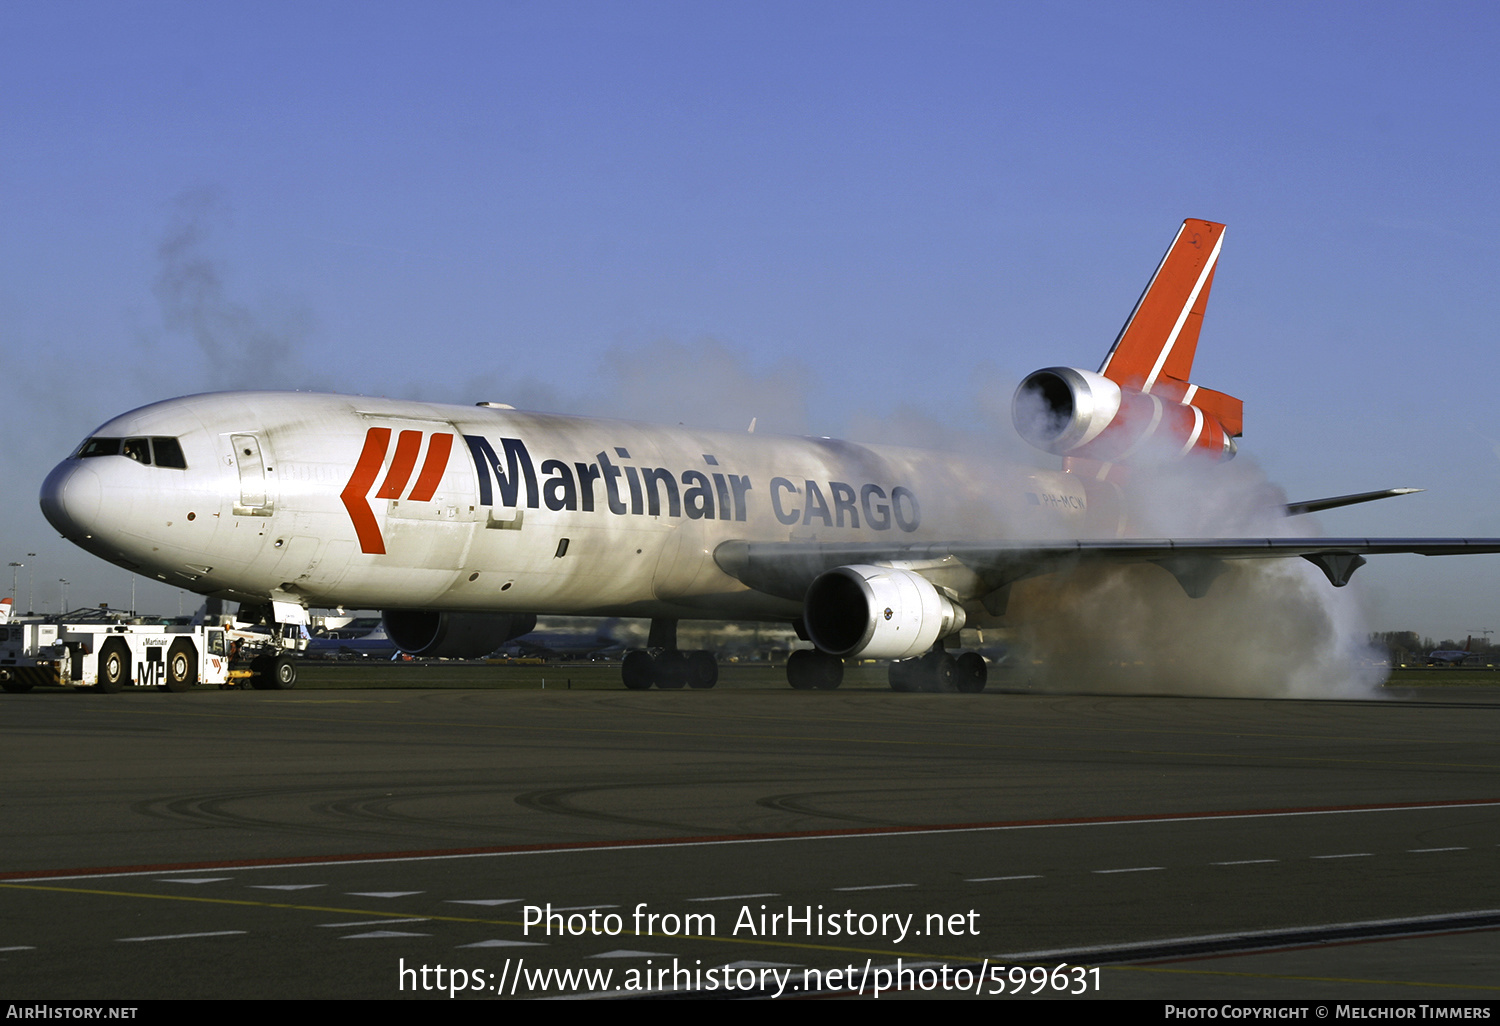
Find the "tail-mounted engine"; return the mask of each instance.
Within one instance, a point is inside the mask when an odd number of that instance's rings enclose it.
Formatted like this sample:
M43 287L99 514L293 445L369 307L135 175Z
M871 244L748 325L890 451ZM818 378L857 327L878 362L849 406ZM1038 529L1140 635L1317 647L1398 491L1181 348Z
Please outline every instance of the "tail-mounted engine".
M960 630L965 622L965 611L920 574L907 569L866 565L837 567L818 576L808 590L804 602L804 620L810 640L821 650L834 655L887 659L905 659L925 653L939 639Z
M1232 458L1237 450L1233 438L1241 432L1241 402L1229 396L1175 380L1161 379L1149 393L1122 385L1098 373L1062 367L1036 371L1020 383L1013 402L1013 422L1023 438L1039 448L1058 455L1110 462L1120 461L1148 447L1178 459L1194 452L1220 461Z

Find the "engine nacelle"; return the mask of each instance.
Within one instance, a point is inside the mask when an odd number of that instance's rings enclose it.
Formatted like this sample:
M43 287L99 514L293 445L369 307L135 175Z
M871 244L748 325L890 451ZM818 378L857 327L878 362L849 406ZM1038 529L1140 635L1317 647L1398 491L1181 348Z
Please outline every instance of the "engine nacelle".
M965 611L919 574L905 569L864 565L837 567L818 576L808 590L804 602L804 619L809 637L820 650L836 655L872 658L903 659L925 653L937 640L961 629L965 622Z
M1100 374L1073 368L1049 368L1032 373L1019 385L1013 401L1013 421L1020 435L1031 444L1054 454L1110 462L1126 457L1148 443L1180 458L1194 452L1220 460L1232 458L1237 450L1231 434L1210 409L1174 397L1192 398L1199 393L1215 407L1230 403L1236 411L1240 401L1218 393L1175 382L1164 382L1160 392L1146 393L1122 386Z
M453 658L478 658L489 654L509 640L531 632L536 628L535 614L495 614L438 612L423 610L385 610L381 619L389 639L402 651L415 656Z

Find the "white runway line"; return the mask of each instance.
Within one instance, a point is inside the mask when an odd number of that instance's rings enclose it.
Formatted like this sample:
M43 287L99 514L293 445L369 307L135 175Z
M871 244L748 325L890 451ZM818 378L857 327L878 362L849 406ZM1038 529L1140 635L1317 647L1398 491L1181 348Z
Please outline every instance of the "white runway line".
M740 900L780 897L779 891L762 893L697 897L684 899L693 902L706 902Z

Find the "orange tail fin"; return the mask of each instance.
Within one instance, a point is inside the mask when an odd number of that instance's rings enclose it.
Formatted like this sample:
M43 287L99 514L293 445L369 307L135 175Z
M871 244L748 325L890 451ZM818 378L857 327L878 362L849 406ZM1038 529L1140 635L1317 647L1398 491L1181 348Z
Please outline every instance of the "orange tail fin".
M1205 310L1223 240L1224 224L1187 218L1107 355L1099 373L1124 387L1197 407L1218 421L1232 438L1242 434L1243 404L1236 398L1194 385L1189 380Z

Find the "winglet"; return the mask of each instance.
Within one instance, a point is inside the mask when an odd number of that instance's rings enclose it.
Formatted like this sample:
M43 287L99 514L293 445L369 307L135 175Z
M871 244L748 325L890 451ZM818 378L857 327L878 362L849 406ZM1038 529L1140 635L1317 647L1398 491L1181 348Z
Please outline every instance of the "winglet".
M1225 230L1225 225L1198 219L1186 219L1103 362L1099 373L1120 385L1198 407L1215 418L1232 438L1242 434L1242 403L1233 397L1190 384L1193 360Z

